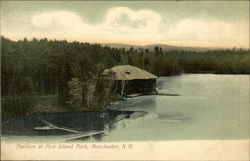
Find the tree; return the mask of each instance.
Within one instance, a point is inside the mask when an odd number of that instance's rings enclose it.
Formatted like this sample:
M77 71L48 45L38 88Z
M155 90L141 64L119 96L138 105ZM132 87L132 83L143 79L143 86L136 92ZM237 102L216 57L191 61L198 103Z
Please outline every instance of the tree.
M123 97L124 93L125 86L127 85L128 81L129 80L121 80L121 97Z
M68 83L68 84L70 91L69 89L70 100L67 102L70 103L72 105L81 105L83 100L82 93L83 88L82 90L83 83L78 79L80 78L72 78Z

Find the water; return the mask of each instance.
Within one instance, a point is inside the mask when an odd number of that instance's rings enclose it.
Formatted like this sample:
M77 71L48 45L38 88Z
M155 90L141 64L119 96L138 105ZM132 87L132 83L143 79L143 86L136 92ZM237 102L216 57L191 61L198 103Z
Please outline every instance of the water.
M104 129L105 135L96 140L92 137L88 138L81 138L82 134L78 133L68 135L46 136L5 136L3 140L27 142L39 141L52 142L60 142L74 138L78 138L76 142L86 141L90 142L129 141L154 141L171 140L224 139L249 139L249 75L225 75L203 74L185 74L180 76L160 77L157 81L157 87L161 92L181 94L178 96L144 96L128 99L116 105L112 106L111 110L132 111L145 111L148 113L140 112L132 113L129 118L117 119L120 115L117 116L112 126Z
M142 141L151 140L153 141L168 140L213 139L244 139L249 138L249 75L224 75L202 74L185 74L185 75L169 77L160 77L157 82L159 90L170 93L177 93L181 96L146 96L129 99L122 103L113 107L115 109L137 111L148 111L147 115L134 119L126 119L117 123L115 128L103 138L103 141Z

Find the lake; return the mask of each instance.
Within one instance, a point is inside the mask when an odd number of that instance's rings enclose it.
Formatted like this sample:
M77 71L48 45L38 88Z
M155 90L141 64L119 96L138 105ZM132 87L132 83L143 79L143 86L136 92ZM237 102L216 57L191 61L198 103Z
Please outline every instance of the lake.
M121 121L116 124L116 128L111 131L107 136L103 138L103 141L137 141L154 140L152 141L163 140L179 140L202 139L244 139L249 138L249 75L225 75L203 74L184 74L179 76L161 77L157 81L157 88L161 91L171 93L177 93L181 96L145 96L128 99L122 103L113 107L114 109L138 111L148 111L147 115L134 119L126 119Z
M70 139L73 138L79 138L74 141L103 141L103 142L118 141L151 141L174 140L189 140L198 139L202 140L217 139L249 139L249 75L225 75L203 74L183 74L178 76L164 77L160 77L157 81L157 87L160 92L173 93L180 94L180 96L164 96L160 95L144 96L129 98L118 104L111 106L110 110L120 111L124 111L123 115L119 113L113 114L112 125L108 123L103 132L104 134L96 140L92 137L84 138L80 137L84 134L80 133L69 135L45 136L4 136L2 140L25 141L61 141L65 140L66 136ZM66 118L71 121L76 121L77 117L73 114L54 115L53 117L43 116L43 119L51 119L50 123L58 125L60 122L64 126L68 123L68 126L74 125L80 126L81 122L87 123L80 119L85 117L86 113L78 113L80 121L71 124L67 121L65 122ZM95 120L97 114L91 114ZM19 126L20 121L16 121L16 126ZM110 115L110 112L99 114L101 115L106 114ZM36 118L31 118L35 120ZM36 126L40 124L39 122Z

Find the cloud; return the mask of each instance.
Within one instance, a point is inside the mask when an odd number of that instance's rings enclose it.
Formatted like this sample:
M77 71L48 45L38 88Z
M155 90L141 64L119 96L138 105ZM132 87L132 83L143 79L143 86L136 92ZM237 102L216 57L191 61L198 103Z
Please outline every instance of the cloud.
M176 25L171 27L167 33L168 37L172 39L192 40L202 40L221 39L227 39L231 37L232 35L233 30L233 26L231 24L216 20L214 21L208 20L194 19L188 18L190 19L185 19L181 21Z
M78 26L78 25L82 26L82 24L83 24L81 19L79 16L72 12L66 11L54 11L50 12L40 13L33 16L32 20L32 24L36 27L43 28L47 28L55 26L68 27Z
M132 9L125 7L118 7L108 10L106 17L105 25L113 29L122 30L148 30L157 29L158 26L161 22L161 16L158 14L150 10L144 10L146 9L135 11L132 10Z
M220 20L210 19L186 18L172 24L163 21L163 18L171 20L171 17L164 17L155 11L147 9L134 10L127 7L114 7L107 10L103 17L102 21L96 24L87 23L84 18L73 12L67 11L54 11L37 13L32 17L31 22L32 26L29 30L29 36L34 37L44 37L70 39L85 41L93 41L97 42L99 41L127 43L131 42L144 43L163 43L176 42L182 44L187 44L196 45L200 43L216 46L216 44L221 43L218 45L238 43L241 42L245 47L248 42L249 27L249 23L243 27L239 24L228 23ZM6 34L8 29L3 29Z
M121 37L127 36L131 36L131 34L136 34L146 32L154 32L158 29L161 22L161 16L158 14L150 10L141 10L135 11L129 8L125 7L116 7L108 10L104 17L104 20L98 24L89 24L85 22L81 17L76 14L72 12L66 11L54 11L42 13L37 14L32 17L32 22L33 26L42 30L52 29L55 34L63 30L64 34L83 35L91 35L97 37L112 36L111 34L115 35L119 35Z

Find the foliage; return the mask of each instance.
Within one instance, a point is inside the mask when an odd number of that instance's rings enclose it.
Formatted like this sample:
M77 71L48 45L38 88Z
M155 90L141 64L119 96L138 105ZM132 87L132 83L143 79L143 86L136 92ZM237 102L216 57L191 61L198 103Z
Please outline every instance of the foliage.
M69 89L70 87L69 93L71 97L69 102L67 102L73 105L80 105L83 101L82 93L83 87L84 84L81 82L80 82L79 78L72 78L68 83Z
M87 110L97 110L103 108L112 102L121 98L120 93L117 96L115 82L104 80L101 76L103 70L110 68L116 65L128 64L136 66L159 76L176 75L182 73L204 73L233 74L250 74L250 56L249 49L230 49L212 50L201 52L176 50L168 51L164 51L159 47L155 47L153 51L141 48L137 49L132 48L128 50L121 48L116 48L104 47L98 44L94 44L53 40L43 39L33 39L29 41L27 39L16 41L12 41L1 36L1 77L2 75L1 88L2 99L13 98L2 104L2 110L20 114L25 114L30 107L34 106L35 102L32 98L39 96L50 95L57 95L60 103L66 105L78 105Z

